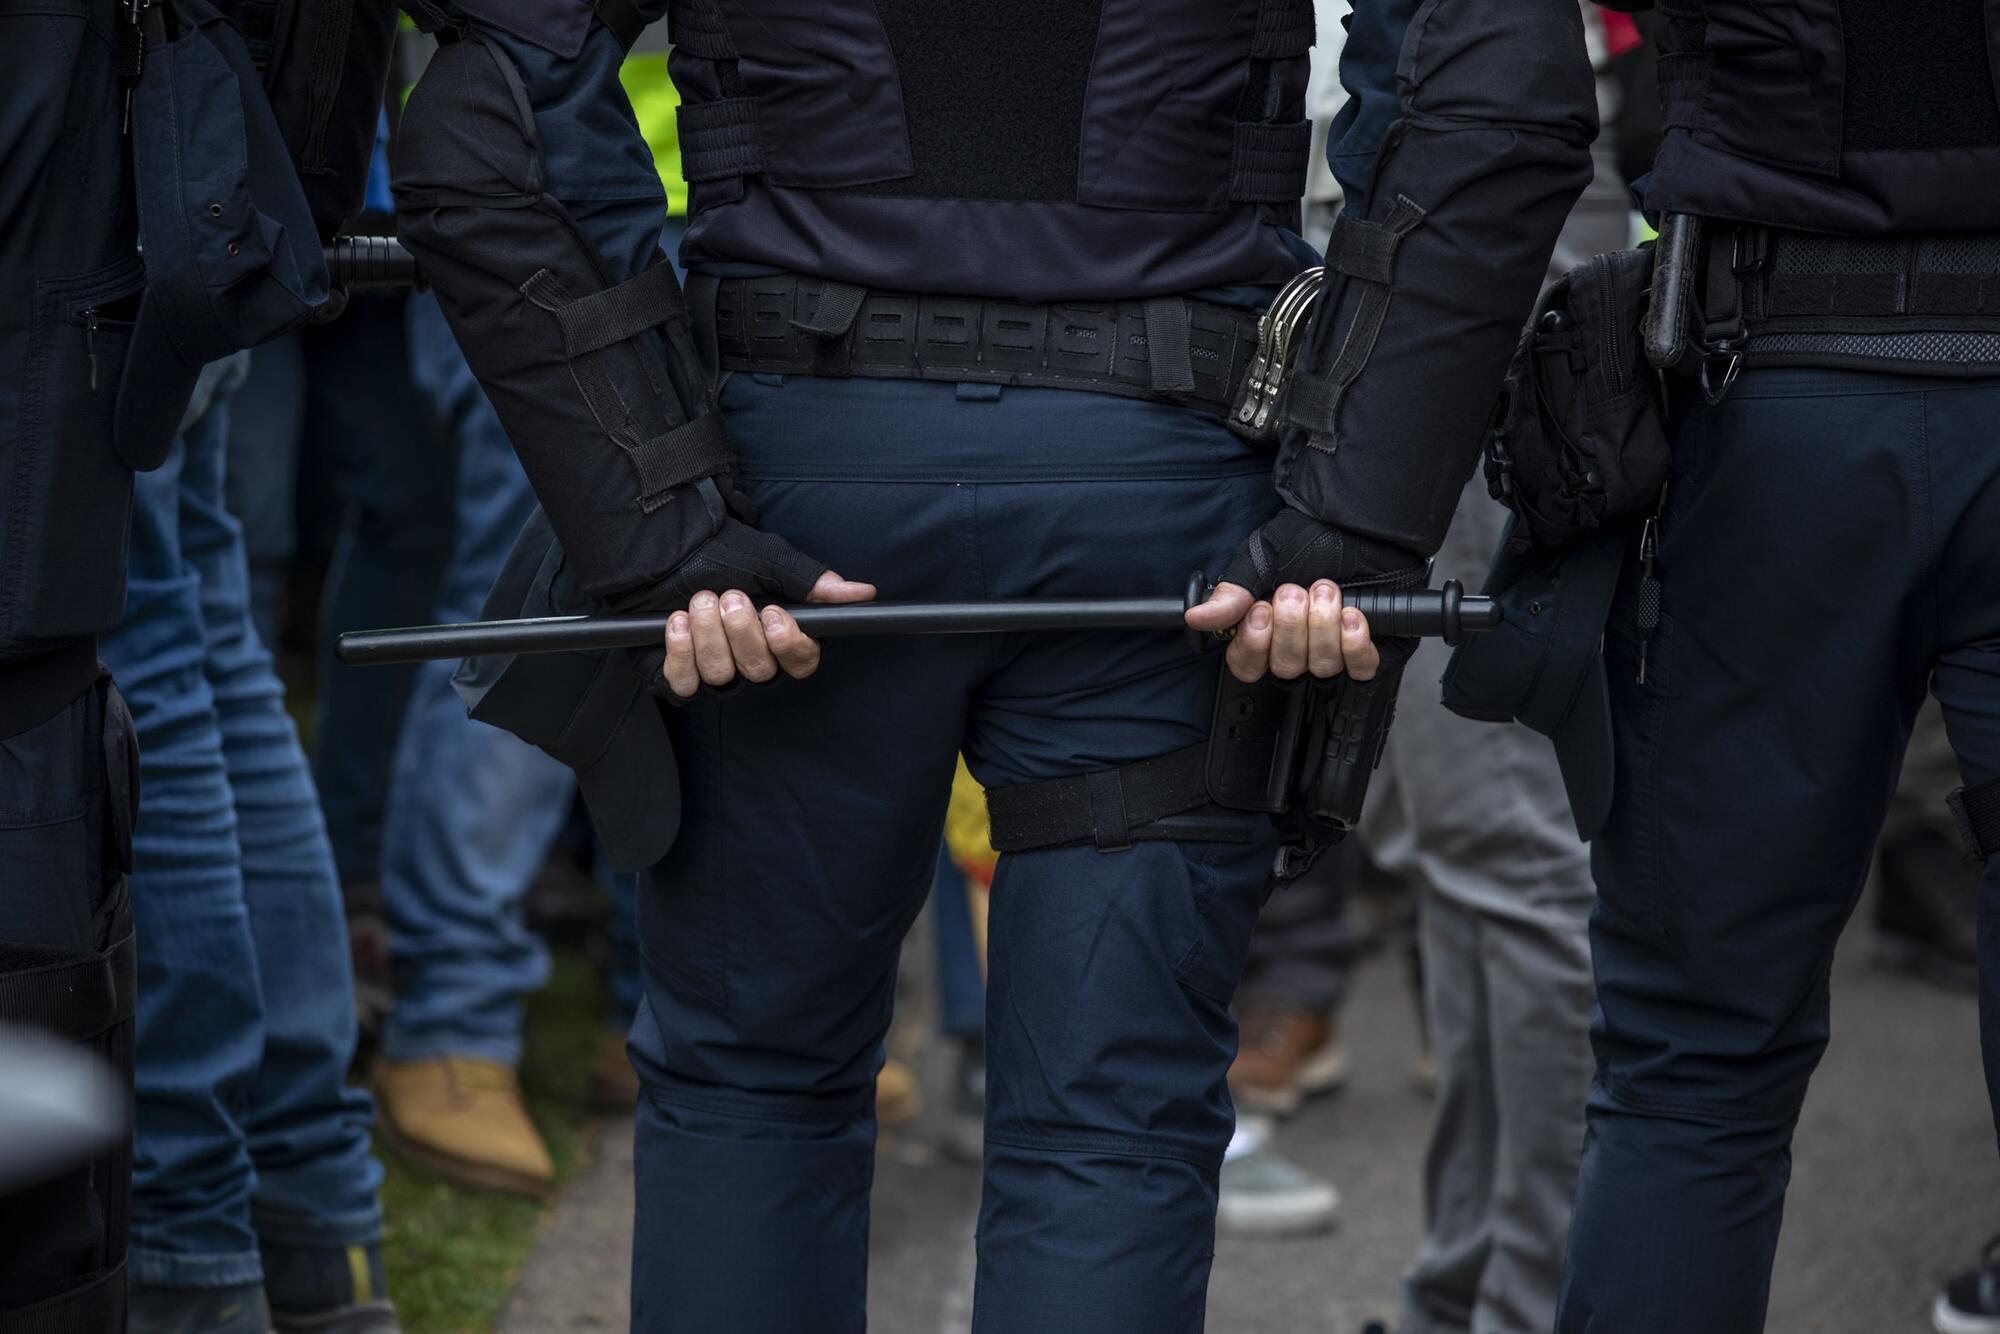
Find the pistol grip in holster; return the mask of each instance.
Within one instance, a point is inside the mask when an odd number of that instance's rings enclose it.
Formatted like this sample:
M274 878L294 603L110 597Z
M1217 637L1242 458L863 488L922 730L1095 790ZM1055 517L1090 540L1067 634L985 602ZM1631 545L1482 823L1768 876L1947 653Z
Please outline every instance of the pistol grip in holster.
M1254 683L1242 683L1226 670L1221 672L1207 760L1208 796L1219 806L1273 815L1280 832L1280 845L1273 867L1273 879L1282 884L1301 877L1327 848L1337 843L1358 823L1369 782L1381 758L1394 712L1400 672L1386 671L1366 683L1346 678L1281 680L1268 676Z

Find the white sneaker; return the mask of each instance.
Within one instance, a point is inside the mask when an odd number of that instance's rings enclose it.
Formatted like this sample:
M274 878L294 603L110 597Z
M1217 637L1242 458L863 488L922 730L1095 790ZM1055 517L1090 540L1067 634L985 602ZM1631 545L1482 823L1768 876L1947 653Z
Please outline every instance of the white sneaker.
M1332 1227L1340 1198L1335 1186L1310 1175L1266 1146L1253 1134L1246 1137L1240 1132L1221 1168L1217 1228L1226 1235L1270 1237L1308 1234Z
M1988 1247L1981 1267L1967 1271L1952 1278L1936 1299L1933 1310L1933 1325L1938 1334L2000 1334L2000 1238L1996 1238Z

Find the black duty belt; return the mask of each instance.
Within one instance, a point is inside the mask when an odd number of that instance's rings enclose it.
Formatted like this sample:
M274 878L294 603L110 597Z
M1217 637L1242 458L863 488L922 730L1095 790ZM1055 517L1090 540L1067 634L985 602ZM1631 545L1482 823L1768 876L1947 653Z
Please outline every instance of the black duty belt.
M724 370L831 377L866 377L1076 389L1169 402L1226 415L1231 410L1257 345L1259 311L1179 297L1130 302L1023 304L990 299L895 293L787 274L752 278L689 278L689 295Z
M2000 233L1979 233L1878 237L1846 236L1737 225L1708 220L1706 230L1702 299L1705 342L1727 342L1733 333L1744 364L1754 366L1804 365L1906 370L1925 374L2000 375Z

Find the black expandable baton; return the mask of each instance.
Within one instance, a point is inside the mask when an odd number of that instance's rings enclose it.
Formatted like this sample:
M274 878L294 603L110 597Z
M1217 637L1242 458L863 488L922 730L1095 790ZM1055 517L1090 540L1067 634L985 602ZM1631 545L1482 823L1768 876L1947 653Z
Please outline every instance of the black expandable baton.
M331 287L349 290L405 288L425 289L426 285L416 260L395 237L339 235L323 248Z
M1191 577L1185 598L1052 598L953 603L878 603L787 606L804 633L815 638L917 634L958 634L1062 630L1187 630L1183 613L1206 599L1211 586L1199 572ZM667 615L659 613L610 616L582 615L348 632L338 636L334 656L344 664L373 665L488 655L651 647L662 642ZM1345 597L1345 604L1363 612L1375 637L1439 637L1456 644L1464 633L1494 629L1501 623L1502 608L1487 596L1465 595L1458 581L1446 581L1441 588L1384 593L1362 590ZM1220 636L1188 631L1198 650Z

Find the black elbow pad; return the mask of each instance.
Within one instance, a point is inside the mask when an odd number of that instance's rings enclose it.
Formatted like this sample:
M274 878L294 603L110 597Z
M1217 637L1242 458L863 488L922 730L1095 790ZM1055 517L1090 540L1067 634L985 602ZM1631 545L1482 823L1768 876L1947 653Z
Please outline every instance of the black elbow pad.
M507 54L470 34L441 47L409 99L399 130L394 166L399 236L419 261L465 356L504 424L584 592L602 598L659 580L719 527L724 513L715 487L688 485L729 470L730 460L709 383L696 353L685 300L663 253L633 279L619 283L563 204L547 192L542 154L527 93Z

